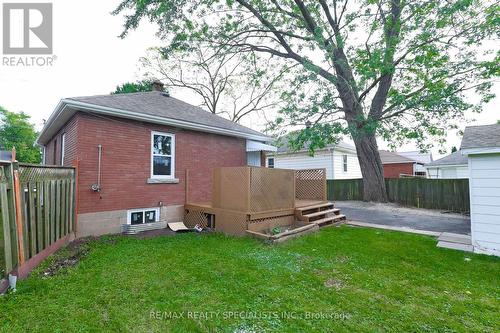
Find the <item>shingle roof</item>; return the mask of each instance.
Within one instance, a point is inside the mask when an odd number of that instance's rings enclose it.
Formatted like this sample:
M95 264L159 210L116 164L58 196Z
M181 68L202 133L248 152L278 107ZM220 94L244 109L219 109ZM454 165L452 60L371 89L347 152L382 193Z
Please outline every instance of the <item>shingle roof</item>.
M456 152L437 160L424 166L428 167L446 165L466 165L468 164L468 160L467 156L464 156L461 151L456 151Z
M495 125L473 126L469 126L465 128L464 135L462 140L461 149L481 148L500 147L500 124L493 124Z
M433 160L432 153L424 153L417 151L408 151L406 152L398 152L396 153L400 155L414 160L418 162L426 164L427 163L431 163Z
M111 108L160 117L184 121L235 131L252 135L266 136L264 134L233 122L206 111L199 107L194 106L172 97L163 92L153 91L151 92L145 92L121 94L78 97L69 98L66 100L71 100Z
M413 163L417 162L412 159L402 156L394 152L392 152L384 150L380 150L379 152L382 163L383 164L404 163Z

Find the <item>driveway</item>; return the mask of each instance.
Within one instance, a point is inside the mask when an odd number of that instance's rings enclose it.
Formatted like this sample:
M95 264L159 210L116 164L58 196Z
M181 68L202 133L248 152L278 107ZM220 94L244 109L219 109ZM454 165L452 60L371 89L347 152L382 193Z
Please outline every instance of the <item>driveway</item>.
M470 218L459 214L447 213L436 210L423 209L402 207L391 203L384 204L378 203L371 203L356 201L335 201L336 208L340 208L342 214L346 215L347 220L376 224L380 224L389 226L404 227L420 230L439 232L445 232L470 235Z

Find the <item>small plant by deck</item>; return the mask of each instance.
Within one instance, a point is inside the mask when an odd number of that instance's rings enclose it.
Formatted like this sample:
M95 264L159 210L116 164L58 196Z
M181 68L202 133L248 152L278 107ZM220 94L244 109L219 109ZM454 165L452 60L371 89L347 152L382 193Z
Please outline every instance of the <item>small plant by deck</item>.
M434 239L424 236L344 226L340 228L330 228L278 245L270 246L249 238L235 238L217 234L182 234L177 236L146 239L116 236L91 241L85 245L85 254L75 266L65 267L52 276L44 274L54 262L60 262L61 258L51 259L27 280L19 283L17 293L0 298L0 331L129 331L142 332L161 331L184 332L333 332L342 331L365 332L381 331L444 332L491 332L499 330L500 259L438 248Z

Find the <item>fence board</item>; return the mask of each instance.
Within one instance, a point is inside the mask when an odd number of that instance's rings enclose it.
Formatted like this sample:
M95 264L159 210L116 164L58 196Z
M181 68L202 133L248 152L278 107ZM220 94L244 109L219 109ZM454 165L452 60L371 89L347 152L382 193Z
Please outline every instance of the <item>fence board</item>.
M469 188L468 179L437 179L415 178L399 178L395 179L386 179L386 186L388 198L390 202L398 203L402 205L420 208L437 209L459 212L470 212L470 207ZM328 180L328 200L363 200L363 184L362 179L350 179L348 180Z
M56 230L55 232L56 225L56 182L57 181L54 180L50 181L51 193L49 206L50 206L51 213L50 222L50 243L51 245L55 242L56 236Z
M42 201L44 217L44 222L43 226L44 232L44 248L48 247L50 244L50 211L48 207L49 199L50 183L48 182L44 182L43 185L44 190L43 191Z
M40 252L43 248L43 221L42 208L41 201L43 194L43 186L41 182L37 182L36 185L36 198L35 202L36 206L36 215L37 221L36 219L37 233L37 252Z
M37 233L36 226L36 220L35 199L34 184L31 182L27 184L28 192L28 206L27 208L29 216L29 226L30 248L30 257L33 257L37 252L37 242L36 237Z
M3 245L5 261L5 266L6 272L10 272L13 268L13 264L12 245L10 231L10 222L8 201L7 190L7 183L0 183L0 196L1 212L1 216L3 227L3 239L4 243ZM3 270L3 266L0 270Z

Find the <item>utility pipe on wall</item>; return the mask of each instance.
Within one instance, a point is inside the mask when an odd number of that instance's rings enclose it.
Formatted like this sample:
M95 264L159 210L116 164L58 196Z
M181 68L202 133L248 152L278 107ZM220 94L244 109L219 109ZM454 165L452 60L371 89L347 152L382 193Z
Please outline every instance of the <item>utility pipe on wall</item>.
M98 165L97 180L97 184L93 184L91 188L92 188L92 190L96 192L100 192L101 190L101 169L102 151L102 145L98 145Z

